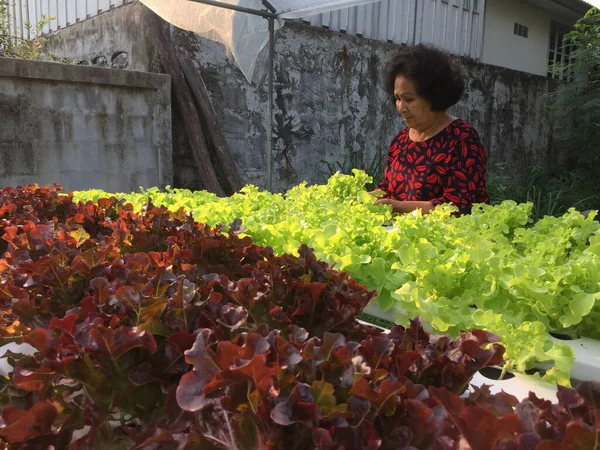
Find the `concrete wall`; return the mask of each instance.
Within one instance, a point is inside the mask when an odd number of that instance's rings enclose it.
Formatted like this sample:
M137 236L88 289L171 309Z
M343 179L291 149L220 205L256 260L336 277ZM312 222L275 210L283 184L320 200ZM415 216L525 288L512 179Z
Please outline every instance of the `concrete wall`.
M278 33L276 46L275 121L274 189L282 191L302 181L321 182L329 175L324 162L368 166L376 156L385 157L390 142L403 125L382 85L383 70L399 46L289 23ZM465 60L460 60L465 69L468 88L464 99L451 112L473 123L481 134L488 151L490 166L505 161L509 172L517 175L530 164L551 165L551 124L543 112L545 96L552 84L545 78ZM255 86L248 83L221 44L174 28L171 35L180 52L193 59L206 82L222 126L244 182L266 187L266 129L268 105L266 75ZM54 37L48 49L60 55L84 62L103 54L106 58L121 51L128 52L130 67L156 67L155 56L144 23L147 11L137 2L64 30ZM174 185L195 188L201 175L196 169L178 120L178 112L174 108ZM88 40L94 44L72 45L81 40Z
M172 165L170 77L163 75L0 58L0 187L37 183L41 185L59 183L67 190L99 188L111 191L128 191L143 187L172 184Z

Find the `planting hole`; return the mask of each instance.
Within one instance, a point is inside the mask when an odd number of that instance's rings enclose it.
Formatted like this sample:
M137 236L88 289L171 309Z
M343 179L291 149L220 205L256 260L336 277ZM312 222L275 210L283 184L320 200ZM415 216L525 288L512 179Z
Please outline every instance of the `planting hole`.
M549 334L553 337L560 340L569 341L574 339L570 337L571 336L556 333L550 332Z
M502 370L498 368L494 367L485 367L480 369L479 373L486 378L494 380L499 380L502 374ZM507 380L515 377L515 375L507 371L504 375L503 380Z

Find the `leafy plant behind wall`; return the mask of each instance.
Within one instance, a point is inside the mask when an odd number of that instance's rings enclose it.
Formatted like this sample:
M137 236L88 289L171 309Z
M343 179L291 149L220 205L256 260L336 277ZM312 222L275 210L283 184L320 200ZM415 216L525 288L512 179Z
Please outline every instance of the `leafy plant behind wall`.
M552 103L552 110L557 120L557 137L569 153L570 158L573 165L587 167L593 166L600 161L600 9L592 7L583 18L578 21L571 32L566 35L564 44L574 47L572 65L556 65L561 74L572 72L572 82L562 84L551 97Z
M12 14L15 14L15 4L6 0L0 0L0 57L34 60L48 59L55 62L69 62L44 50L44 46L49 38L42 36L44 27L57 18L52 16L42 15L35 25L28 21L24 22L23 26L26 34L31 37L28 39L18 36L15 31L10 29L10 23L13 19Z
M529 202L533 203L532 216L533 220L537 221L545 216L559 216L565 213L569 208L573 207L580 211L598 208L600 200L595 179L587 172L581 169L549 174L540 166L531 166L519 177L515 178L507 173L506 163L500 163L489 169L487 187L491 203L497 206L506 200L513 200L518 203L525 203Z
M555 119L556 138L569 157L563 171L568 171L567 177L577 177L581 192L579 198L584 204L590 195L594 197L591 208L596 210L599 204L600 188L598 173L598 165L600 161L600 8L591 8L585 16L576 23L573 30L565 36L565 44L575 49L572 54L571 65L559 64L554 68L564 79L566 74L569 82L561 84L550 97L550 109Z

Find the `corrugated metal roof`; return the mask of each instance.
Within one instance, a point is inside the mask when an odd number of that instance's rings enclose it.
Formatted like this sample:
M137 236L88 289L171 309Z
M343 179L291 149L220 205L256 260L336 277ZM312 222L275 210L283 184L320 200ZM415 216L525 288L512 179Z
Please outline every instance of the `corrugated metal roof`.
M399 44L410 44L425 43L432 44L453 54L479 59L482 55L484 1L464 2L460 0L441 1L437 0L420 0L415 7L414 0L384 0L378 3L369 4L333 12L311 16L307 19L313 26L324 27L334 31L342 31L348 34Z

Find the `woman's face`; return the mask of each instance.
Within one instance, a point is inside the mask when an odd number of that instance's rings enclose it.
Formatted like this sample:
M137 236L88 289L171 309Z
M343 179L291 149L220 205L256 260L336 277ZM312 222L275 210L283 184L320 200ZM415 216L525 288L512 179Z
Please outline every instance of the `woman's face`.
M416 87L412 80L403 76L398 76L395 81L394 94L396 101L396 106L398 111L403 118L406 124L409 128L422 129L428 129L434 121L436 114L431 110L431 106L427 100L417 94Z

